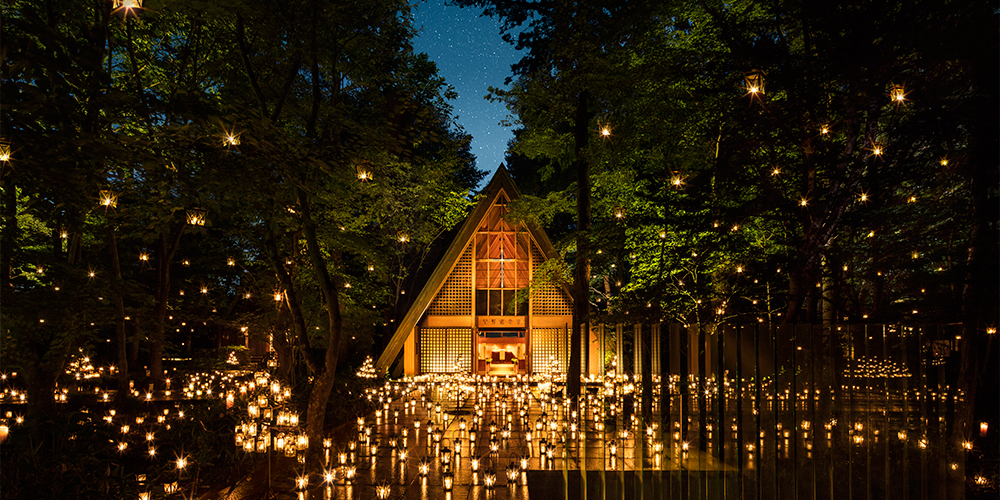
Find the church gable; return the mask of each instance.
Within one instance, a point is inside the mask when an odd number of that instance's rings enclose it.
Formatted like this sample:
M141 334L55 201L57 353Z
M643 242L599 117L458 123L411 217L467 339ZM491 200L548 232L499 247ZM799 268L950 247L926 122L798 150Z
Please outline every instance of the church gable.
M495 374L513 374L565 369L567 325L572 321L572 301L562 286L550 285L537 286L526 304L511 306L517 291L526 288L542 261L558 256L546 235L536 227L514 227L502 218L508 213L508 202L520 196L507 171L501 166L485 190L483 199L474 208L397 328L377 363L377 370L386 370L403 350L403 369L408 374L458 371Z
M472 280L472 245L467 245L465 250L452 270L444 284L435 296L433 301L427 310L427 315L446 316L467 316L472 314L472 299L473 295Z

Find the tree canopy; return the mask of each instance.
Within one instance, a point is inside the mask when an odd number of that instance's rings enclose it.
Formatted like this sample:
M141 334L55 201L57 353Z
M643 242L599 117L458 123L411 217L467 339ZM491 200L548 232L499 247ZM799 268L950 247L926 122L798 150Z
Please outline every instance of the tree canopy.
M407 2L388 0L342 3L310 1L147 2L140 8L117 8L114 2L5 2L2 141L7 157L2 164L4 365L27 373L36 413L51 409L54 386L69 354L83 346L105 350L122 372L119 395L128 395L127 379L163 383L165 356L190 358L194 349L218 346L223 335L270 339L288 362L299 351L311 381L309 433L318 436L339 360L360 365L358 355L379 347L383 327L405 312L405 291L438 237L460 221L484 172L476 169L466 132L451 118L454 93L425 54L415 54L410 42L414 32ZM52 310L72 302L72 315Z

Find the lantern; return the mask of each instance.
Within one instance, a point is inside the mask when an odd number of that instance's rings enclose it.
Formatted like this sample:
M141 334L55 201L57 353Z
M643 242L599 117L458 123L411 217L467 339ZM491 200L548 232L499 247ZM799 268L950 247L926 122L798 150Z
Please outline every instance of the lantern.
M765 74L762 70L753 69L744 74L745 86L747 93L752 96L761 95L765 94Z
M443 473L442 476L443 487L444 491L448 492L452 491L454 480L454 474L449 471Z
M371 178L371 172L365 169L360 165L356 169L356 175L358 180L362 182L368 182Z
M99 193L99 200L101 205L107 208L116 208L117 204L117 200L118 196L113 192L109 190L101 190Z
M906 100L906 93L905 88L901 85L893 84L890 90L889 95L892 101L898 105L904 103Z
M142 8L142 0L114 0L114 6L115 10L125 10L126 12Z
M511 462L509 466L506 469L506 473L508 480L508 484L512 485L516 483L517 478L519 474L519 470L514 462Z
M205 218L207 211L198 207L193 207L186 210L186 220L188 225L195 226L204 226L205 222Z
M227 131L223 137L223 146L229 148L238 147L241 142L240 137L240 133L232 132Z

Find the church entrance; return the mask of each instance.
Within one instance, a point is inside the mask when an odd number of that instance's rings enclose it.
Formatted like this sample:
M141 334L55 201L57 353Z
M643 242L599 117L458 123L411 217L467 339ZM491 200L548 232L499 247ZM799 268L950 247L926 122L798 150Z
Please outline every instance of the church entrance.
M486 375L499 375L508 376L526 373L527 346L525 329L481 329L478 331L476 348L477 358L476 373Z

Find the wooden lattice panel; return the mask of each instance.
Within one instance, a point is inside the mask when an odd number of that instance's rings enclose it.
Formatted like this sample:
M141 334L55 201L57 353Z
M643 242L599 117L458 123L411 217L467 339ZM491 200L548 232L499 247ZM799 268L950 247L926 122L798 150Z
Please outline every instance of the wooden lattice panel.
M566 373L566 340L565 330L560 328L533 328L530 335L531 345L531 370L535 373L544 373L554 371L558 373Z
M466 248L445 282L428 308L427 315L453 316L471 315L473 302L472 280L473 247L470 243Z
M472 359L471 354L472 330L468 328L420 328L420 373L437 373L470 372Z
M572 315L572 305L564 292L556 286L547 283L546 285L539 287L534 291L531 298L532 308L532 314L539 316L555 316ZM534 276L540 264L545 260L541 253L533 243L532 248L533 259L532 260L532 276Z

